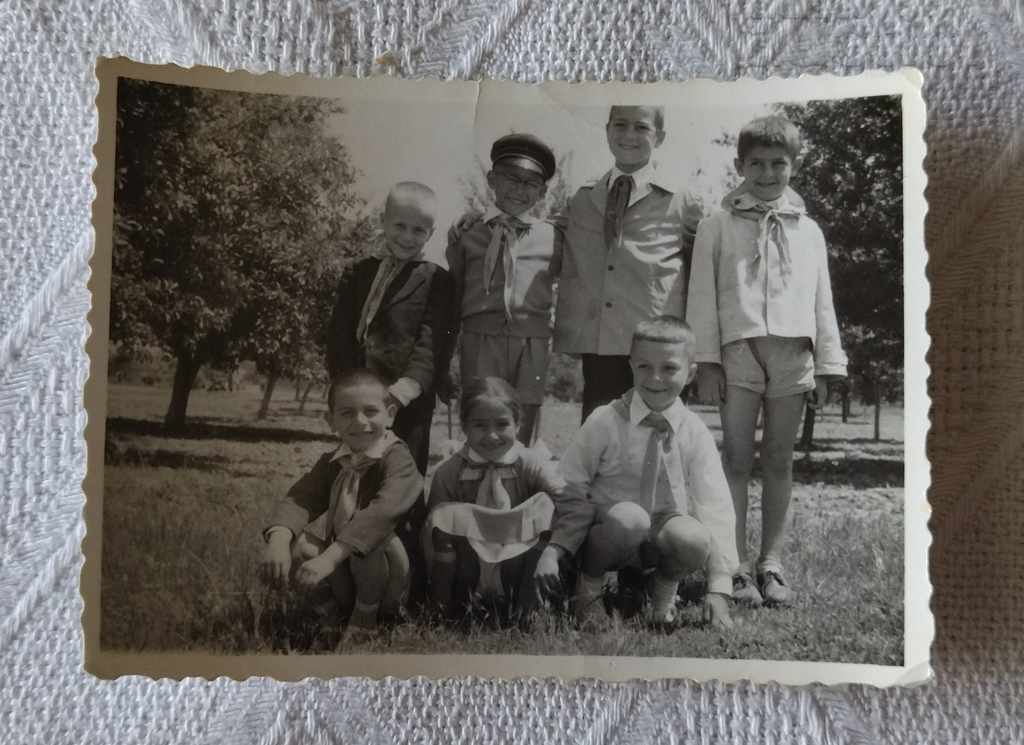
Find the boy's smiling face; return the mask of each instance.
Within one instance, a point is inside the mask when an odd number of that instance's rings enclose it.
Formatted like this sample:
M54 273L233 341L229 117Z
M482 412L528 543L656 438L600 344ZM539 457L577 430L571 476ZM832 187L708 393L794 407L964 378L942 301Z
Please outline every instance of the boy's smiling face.
M414 259L420 254L433 233L435 220L434 215L414 200L396 200L387 206L383 219L383 229L386 247L390 254L400 261Z
M679 396L685 386L693 377L696 367L687 351L687 345L682 342L669 342L638 339L632 343L630 358L634 389L652 411L660 411L668 408Z
M799 167L785 147L756 145L748 151L744 157L735 159L735 166L750 194L763 201L771 201L781 197Z
M335 392L332 410L325 415L331 428L353 452L363 452L380 440L393 422L397 407L387 402L387 392L383 385L367 382L338 388Z
M541 174L513 164L499 160L487 175L488 184L494 192L496 206L504 213L517 217L529 211L546 193L547 183Z
M649 162L655 148L661 145L665 137L665 132L657 127L656 110L652 107L616 106L611 109L606 127L606 135L609 148L616 162L616 166L623 172L630 173L643 167Z

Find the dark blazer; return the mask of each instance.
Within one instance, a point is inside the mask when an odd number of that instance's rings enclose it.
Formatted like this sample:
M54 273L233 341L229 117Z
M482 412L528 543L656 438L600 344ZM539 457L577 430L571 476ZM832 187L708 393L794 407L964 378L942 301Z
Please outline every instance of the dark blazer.
M437 387L446 377L453 349L451 313L451 284L449 272L437 265L425 260L412 262L401 271L386 290L379 309L368 329L364 344L357 342L356 333L362 311L381 260L369 257L358 262L344 274L339 285L327 343L327 368L331 378L343 369L365 367L382 376L389 385L404 376L417 380L422 389L421 399L432 408Z
M336 541L350 546L357 556L364 556L372 552L394 533L409 512L421 499L423 492L423 479L406 445L397 440L384 454L380 461L369 467L359 480L356 511L349 522L333 526ZM329 506L331 488L341 469L330 451L322 455L312 469L303 475L277 504L268 527L281 526L288 528L297 536L305 526L326 511Z

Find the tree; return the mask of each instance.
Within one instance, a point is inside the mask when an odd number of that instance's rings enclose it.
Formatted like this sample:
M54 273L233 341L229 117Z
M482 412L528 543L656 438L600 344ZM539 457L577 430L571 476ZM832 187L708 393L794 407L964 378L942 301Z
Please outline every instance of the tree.
M827 239L834 299L845 349L850 359L849 371L852 384L862 399L875 405L875 436L878 440L881 400L897 401L902 394L903 348L903 226L902 122L900 98L892 95L862 98L779 105L777 109L795 123L805 138L805 153L802 166L790 184L804 198L808 211L821 227Z
M343 112L338 103L323 99L250 94L172 86L124 79L120 82L115 197L115 239L111 334L124 350L137 350L156 343L176 358L176 371L165 423L171 429L184 424L190 390L203 363L233 367L241 359L253 359L268 378L268 390L314 340L318 315L325 313L320 291L323 278L365 247L358 243L362 203L350 188L357 177L342 143L326 134L327 121Z

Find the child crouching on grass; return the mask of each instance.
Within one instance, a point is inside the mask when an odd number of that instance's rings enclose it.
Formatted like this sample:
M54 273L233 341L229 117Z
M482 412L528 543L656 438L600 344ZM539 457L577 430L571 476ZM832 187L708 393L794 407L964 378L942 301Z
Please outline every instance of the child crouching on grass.
M460 403L460 417L467 442L461 450L439 466L432 480L429 497L429 512L423 535L424 550L429 568L431 597L439 610L450 618L462 617L477 598L492 602L513 618L527 620L538 601L533 578L538 556L547 543L554 504L565 485L548 459L517 442L516 437L522 415L522 406L513 387L501 378L473 378L464 387Z
M384 381L370 370L356 369L339 374L330 387L327 420L342 442L338 448L321 456L312 469L298 480L279 503L264 533L265 547L260 569L267 583L280 584L290 580L310 590L326 580L349 622L342 641L357 641L374 635L380 617L395 614L409 583L409 558L394 530L423 494L423 480L407 446L390 431L396 410ZM293 575L293 562L301 562Z
M735 518L730 494L715 441L706 425L680 401L679 395L694 373L695 337L687 324L676 317L664 316L639 324L633 334L629 358L634 387L611 403L599 406L585 421L561 461L560 470L568 485L556 501L557 510L549 544L538 561L536 581L544 589L558 587L559 559L578 553L580 570L575 593L575 614L582 629L601 630L609 621L602 601L605 572L637 567L647 570L650 601L646 618L653 626L671 628L676 622L676 596L679 583L689 573L703 569L708 577L703 619L720 629L732 627L729 609L732 573L738 563L734 538Z

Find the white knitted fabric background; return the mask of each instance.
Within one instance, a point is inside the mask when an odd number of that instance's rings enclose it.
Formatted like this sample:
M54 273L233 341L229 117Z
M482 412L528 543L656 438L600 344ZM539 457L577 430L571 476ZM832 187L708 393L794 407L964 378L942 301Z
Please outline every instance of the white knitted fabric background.
M835 743L1024 742L1024 548L1024 421L1024 131L1024 6L1020 0L759 0L720 2L689 0L370 0L300 2L291 0L6 0L0 4L2 106L0 110L0 601L0 742L22 743L560 742ZM334 75L388 72L412 76L645 80L778 75L918 65L927 77L930 274L935 298L930 315L933 412L933 575L937 621L936 685L909 690L788 690L776 686L453 681L445 683L353 680L284 685L271 680L97 681L82 672L79 589L84 463L82 387L89 368L83 350L90 297L86 289L91 242L92 146L96 131L94 66L97 55L124 55L146 62ZM397 64L382 69L373 62L388 51Z

